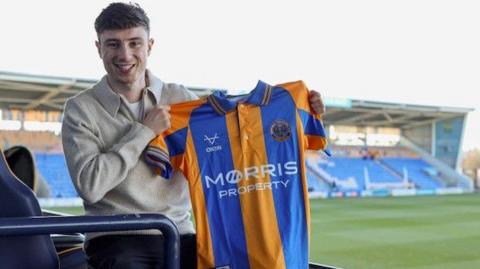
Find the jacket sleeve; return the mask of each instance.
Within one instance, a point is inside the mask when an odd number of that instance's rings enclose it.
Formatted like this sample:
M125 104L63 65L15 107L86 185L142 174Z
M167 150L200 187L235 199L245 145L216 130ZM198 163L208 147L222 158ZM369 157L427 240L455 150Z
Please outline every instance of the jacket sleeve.
M129 172L138 162L143 150L147 145L149 141L155 137L154 132L144 125L137 122L132 123L131 128L125 133L119 136L119 140L108 148L106 148L101 139L99 130L96 126L96 122L91 120L96 116L85 106L82 106L83 103L78 102L74 99L70 99L66 104L62 126L62 143L69 172L75 187L80 196L88 203L95 203L102 199L109 191L121 183L127 176Z

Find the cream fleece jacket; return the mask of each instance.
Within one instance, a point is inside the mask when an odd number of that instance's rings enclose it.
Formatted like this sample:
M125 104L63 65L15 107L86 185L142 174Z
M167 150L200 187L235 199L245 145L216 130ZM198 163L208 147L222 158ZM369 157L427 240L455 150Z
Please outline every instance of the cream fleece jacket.
M110 88L106 76L91 88L83 91L66 101L62 130L62 142L69 173L76 189L83 201L86 214L91 215L141 213L163 213L176 223L181 234L194 233L193 225L190 219L190 211L191 207L187 183L183 175L177 172L172 179L167 180L155 174L152 169L144 161L142 152L155 135L153 131L136 120L121 97ZM147 70L149 86L147 86L145 108L147 112L156 104L171 104L196 99L197 97L181 85L164 83ZM113 233L144 234L157 234L157 230L145 230L141 231L115 232ZM88 240L106 233L91 233L86 235Z

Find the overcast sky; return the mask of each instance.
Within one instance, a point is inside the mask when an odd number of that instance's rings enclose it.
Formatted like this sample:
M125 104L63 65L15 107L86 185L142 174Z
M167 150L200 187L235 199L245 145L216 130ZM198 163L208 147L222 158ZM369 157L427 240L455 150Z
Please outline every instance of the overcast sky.
M468 118L463 149L480 146L480 3L476 1L304 1L260 1L215 1L211 0L195 1L157 1L138 1L151 18L151 35L155 40L154 50L149 60L149 68L164 81L180 83L189 86L229 89L234 92L251 90L259 79L272 84L301 79L311 88L319 91L325 96L430 105L476 108ZM93 26L94 19L110 1L25 1L17 0L4 3L1 8L0 23L1 31L0 70L36 74L98 79L105 73L94 45L96 36Z

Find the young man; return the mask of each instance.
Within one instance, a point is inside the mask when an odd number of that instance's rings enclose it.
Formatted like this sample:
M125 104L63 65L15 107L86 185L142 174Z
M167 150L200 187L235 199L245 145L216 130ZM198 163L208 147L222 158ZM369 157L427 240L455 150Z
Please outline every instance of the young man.
M164 83L157 78L147 69L147 59L155 42L149 35L149 20L144 11L137 4L112 3L100 13L95 22L95 27L98 38L96 45L107 74L95 85L68 100L66 104L62 132L63 146L70 174L77 191L84 201L86 215L138 213L162 213L171 218L176 224L181 235L181 268L196 268L195 235L189 212L191 208L186 181L180 173L175 173L172 179L166 180L155 174L140 156L150 140L170 127L169 104L192 100L198 98L181 85ZM107 233L87 233L85 248L90 266L94 268L163 268L163 237L153 230ZM323 113L324 109L319 93L313 92L310 98L311 105L317 113Z

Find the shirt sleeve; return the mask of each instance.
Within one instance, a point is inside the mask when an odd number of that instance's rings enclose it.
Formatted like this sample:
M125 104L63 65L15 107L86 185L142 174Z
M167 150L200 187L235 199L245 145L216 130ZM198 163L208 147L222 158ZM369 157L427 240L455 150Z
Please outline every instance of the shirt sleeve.
M295 102L298 117L303 128L303 136L306 149L317 150L323 150L327 155L331 155L327 147L327 137L321 117L321 115L315 113L309 103L308 95L309 91L307 87L303 81L298 81L281 85L290 92Z
M205 98L202 99L184 102L175 104L171 106L170 115L171 113L171 128L153 139L148 145L144 154L145 160L154 170L158 174L167 179L171 177L174 169L185 172L186 166L186 161L188 153L187 146L187 140L191 141L191 135L189 127L189 121L192 111L199 106L206 102ZM196 97L192 94L192 98Z
M188 127L186 127L175 131L169 130L164 134L158 136L150 142L145 152L145 161L154 168L155 172L165 178L170 180L174 169L179 169L183 161L183 157L185 153L186 142Z
M296 109L299 115L303 126L303 130L304 138L307 143L307 149L316 150L322 149L330 156L329 150L326 150L327 142L325 130L322 122L319 116L311 113L310 111L306 111L301 109Z

